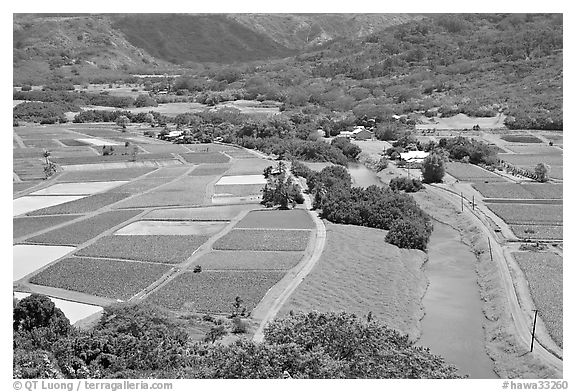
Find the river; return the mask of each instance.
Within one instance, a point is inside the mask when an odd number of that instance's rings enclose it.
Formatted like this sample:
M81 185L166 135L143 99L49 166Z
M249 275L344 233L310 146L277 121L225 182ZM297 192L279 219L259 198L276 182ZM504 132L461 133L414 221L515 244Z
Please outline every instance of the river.
M498 378L493 369L493 362L485 352L482 305L475 268L476 257L469 247L461 242L459 232L446 224L434 220L434 229L428 245L428 261L425 266L425 273L429 281L429 285L423 300L425 315L421 322L422 335L417 343L430 348L432 352L445 358L448 363L454 364L462 375L466 374L473 378ZM382 186L383 185L375 173L363 165L357 164L348 167L353 180L353 186L366 187L372 185Z

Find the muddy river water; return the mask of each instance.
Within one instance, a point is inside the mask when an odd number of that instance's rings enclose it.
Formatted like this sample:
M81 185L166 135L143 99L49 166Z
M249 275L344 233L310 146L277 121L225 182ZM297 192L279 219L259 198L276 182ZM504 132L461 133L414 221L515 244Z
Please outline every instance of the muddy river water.
M498 378L493 369L493 362L485 352L482 307L475 269L475 256L469 247L461 242L459 232L446 224L434 220L434 229L428 247L429 259L425 266L425 273L429 281L429 285L423 300L425 315L421 322L422 335L417 343L430 348L432 352L445 358L448 363L454 364L462 375L468 374L470 378ZM375 173L362 165L350 165L349 170L355 186L383 185Z

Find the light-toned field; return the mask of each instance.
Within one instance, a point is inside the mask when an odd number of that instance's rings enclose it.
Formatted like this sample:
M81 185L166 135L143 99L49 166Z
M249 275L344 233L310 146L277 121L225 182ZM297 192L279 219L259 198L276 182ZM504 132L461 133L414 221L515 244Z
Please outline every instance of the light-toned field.
M26 196L13 200L13 216L19 215L47 207L54 206L73 201L74 201L82 198L86 196Z
M561 152L557 152L559 153L545 155L541 154L498 154L498 158L517 166L527 166L533 168L539 163L544 163L553 166L562 166L563 162L563 156Z
M371 312L376 319L392 328L396 329L415 337L419 335L419 321L423 314L420 301L426 289L427 281L422 269L426 256L425 252L401 249L384 242L386 231L356 226L340 225L325 222L327 229L327 243L320 260L313 270L299 286L281 310L281 315L291 311L345 311L364 316Z
M30 195L72 195L89 195L94 193L103 192L124 184L129 181L106 181L98 182L94 182L88 182L66 183L56 184L31 193Z
M16 281L44 266L54 261L75 250L75 247L57 246L27 245L13 245L13 280Z
M109 192L105 193L98 193L79 199L33 211L28 213L28 215L42 215L65 214L79 214L93 212L99 209L129 197L130 195L126 193ZM33 197L61 197L59 196L30 196Z
M224 176L219 179L216 183L217 186L224 185L246 185L259 184L263 185L267 183L266 178L261 174L257 174L255 175L244 175Z
M72 325L79 321L99 312L104 311L102 307L93 305L70 301L64 300L57 298L49 297L56 307L60 309L68 319ZM20 300L29 296L31 293L18 292L14 292L14 297Z
M118 235L211 235L220 232L227 224L227 222L205 222L183 221L155 221L140 221L134 222L118 230L113 234Z
M138 167L134 168L118 169L105 170L85 171L63 172L57 179L58 182L64 182L95 181L121 181L132 180L145 174L150 173L155 168Z
M234 218L239 214L244 211L253 209L258 207L253 205L231 205L229 206L199 207L200 208L170 208L153 210L145 216L145 219L150 220L181 220L214 221L228 221Z

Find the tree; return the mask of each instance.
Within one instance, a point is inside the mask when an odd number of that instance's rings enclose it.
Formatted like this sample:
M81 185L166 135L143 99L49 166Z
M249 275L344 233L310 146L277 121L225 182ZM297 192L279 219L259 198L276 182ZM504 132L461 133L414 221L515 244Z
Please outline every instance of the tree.
M545 182L549 181L550 166L546 164L542 163L538 163L535 167L534 171L536 175L536 180L540 182Z
M264 174L267 178L267 183L263 190L263 197L261 203L269 207L278 206L282 209L288 209L290 204L293 208L297 204L301 204L304 200L299 185L295 183L293 177L286 172L285 164L281 161L278 164L275 174L271 170L271 166L265 169Z
M436 153L432 153L423 160L421 169L423 178L423 182L428 183L441 183L443 179L445 172L445 163L444 158L440 155Z
M127 116L121 115L123 116L119 116L116 120L116 124L121 127L124 131L126 128L126 127L130 122L129 118Z
M151 113L146 113L145 115L145 119L146 123L150 124L151 127L154 127L155 125L155 119L153 114Z
M414 219L410 219L399 219L393 222L385 238L386 242L401 248L426 250L426 248L431 231L431 227L422 220Z

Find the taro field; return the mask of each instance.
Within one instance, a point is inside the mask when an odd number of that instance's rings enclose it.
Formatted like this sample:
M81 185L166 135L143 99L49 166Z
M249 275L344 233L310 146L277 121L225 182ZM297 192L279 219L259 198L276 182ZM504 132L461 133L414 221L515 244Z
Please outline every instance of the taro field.
M449 162L446 166L446 172L460 181L472 182L476 183L481 182L506 182L507 180L503 177L490 171L475 165L457 162Z

